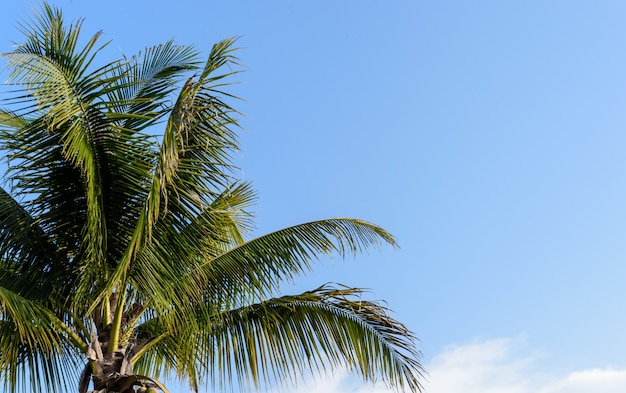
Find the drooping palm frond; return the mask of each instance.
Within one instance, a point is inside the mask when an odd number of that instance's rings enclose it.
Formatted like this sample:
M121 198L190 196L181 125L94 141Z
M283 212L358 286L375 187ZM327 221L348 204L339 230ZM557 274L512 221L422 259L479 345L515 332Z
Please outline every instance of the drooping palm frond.
M191 380L197 380L196 367L190 369L186 367L199 361L197 351L189 347L172 349L184 343L194 342L194 334L212 331L213 324L198 324L198 308L215 315L226 314L234 307L239 307L253 300L263 300L278 292L280 284L310 269L310 261L325 254L339 253L342 257L360 252L369 247L388 243L396 246L394 238L381 228L361 220L347 219L331 219L303 224L278 231L241 244L215 257L202 252L203 243L185 244L186 250L192 252L187 262L163 260L156 264L148 258L144 263L152 268L137 276L138 286L146 288L146 304L153 306L160 301L164 306L156 307L162 311L158 318L151 320L137 329L145 333L147 341L159 336L158 344L139 361L141 372L159 375L173 371ZM389 377L390 369L367 370L372 379L374 374ZM192 271L175 268L176 263L188 267L198 264ZM162 255L178 255L182 250L169 249ZM412 369L413 363L405 363L405 373ZM405 358L397 357L397 364L404 364ZM389 347L400 342L388 340ZM207 365L202 361L203 367L198 371L206 370ZM336 319L338 326L346 321ZM346 360L338 355L337 362ZM409 343L413 337L408 335L406 339ZM175 312L171 312L170 305L174 305ZM372 353L362 356L363 361ZM381 359L386 355L378 354ZM283 347L275 347L280 351Z
M232 381L238 381L242 392L253 387L295 384L301 375L309 371L324 373L344 367L369 381L376 381L381 375L392 388L405 388L416 392L422 390L420 380L424 371L419 362L420 354L415 345L415 337L405 326L391 317L389 309L379 303L363 300L361 289L327 285L303 294L270 299L256 304L222 312L209 305L196 307L196 318L190 324L160 325L155 318L139 328L148 337L162 337L138 362L138 370L157 374L172 370L185 378L203 379L208 377L216 390L222 390L230 386ZM203 365L202 370L186 369L186 365L199 363Z
M33 218L37 220L37 224L50 240L54 242L58 250L62 250L69 260L78 254L78 246L84 222L84 216L86 209L80 172L64 160L58 134L48 132L41 120L26 118L15 113L3 111L0 114L0 135L2 139L0 146L5 152L10 164L7 175L10 181L11 191Z
M0 271L0 377L6 384L5 389L10 392L20 389L25 392L51 387L57 389L67 389L68 383L74 382L80 352L86 348L87 344L79 335L60 320L49 308L27 299L3 286L7 279L14 278Z
M0 280L0 285L11 288L30 299L44 299L49 296L60 280L66 280L68 273L67 266L60 261L52 241L27 211L11 196L4 189L0 188L0 271L10 272L14 274L13 279Z
M243 243L232 243L231 247L217 255L212 231L215 222L200 221L205 226L198 226L189 238L176 231L167 232L163 238L154 238L133 263L139 268L133 276L133 287L138 290L146 305L162 312L169 318L174 318L173 324L188 323L195 318L194 309L197 305L209 303L223 311L268 298L279 293L280 286L285 280L290 281L309 270L314 259L335 253L343 257L386 243L396 245L394 238L380 227L361 220L343 218L323 220L298 225L280 230ZM177 313L168 313L172 306L176 308Z
M44 351L39 347L30 347L20 341L20 337L8 321L0 321L0 370L0 379L3 383L2 390L8 392L20 392L27 393L35 391L71 391L75 389L80 361L79 353L68 344L55 351Z

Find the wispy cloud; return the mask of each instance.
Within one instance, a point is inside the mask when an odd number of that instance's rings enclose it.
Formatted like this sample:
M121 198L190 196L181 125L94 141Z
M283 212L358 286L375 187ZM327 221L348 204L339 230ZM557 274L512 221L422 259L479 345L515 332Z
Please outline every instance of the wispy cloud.
M590 392L601 393L621 393L626 392L626 370L602 369L592 369L572 373L541 390L541 393L586 393Z
M529 357L512 357L511 345L512 341L507 339L499 339L460 346L452 346L447 348L430 362L428 369L430 374L426 389L430 393L444 393L455 392L472 393L476 392L487 393L523 393L532 391L528 385L532 378L528 374L528 368L533 359Z
M536 357L529 355L517 355L516 348L518 341L509 339L498 339L458 346L449 347L431 361L429 366L430 376L427 388L428 393L546 393L621 393L626 392L626 369L620 370L605 368L573 371L565 374L553 373L548 370L538 370L535 366Z
M519 354L520 340L508 339L495 339L462 345L450 346L428 362L427 367L429 374L428 380L425 384L426 393L603 393L626 393L626 369L597 368L585 370L574 370L568 373L551 372L545 369L539 370L537 364L539 359L536 355ZM291 393L393 393L382 384L367 385L343 373L338 373L332 378L321 378L301 384Z

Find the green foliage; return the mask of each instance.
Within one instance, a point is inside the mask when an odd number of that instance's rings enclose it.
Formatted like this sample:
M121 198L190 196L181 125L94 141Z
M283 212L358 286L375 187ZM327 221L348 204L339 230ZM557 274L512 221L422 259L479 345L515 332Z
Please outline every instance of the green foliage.
M356 219L334 218L297 225L249 240L254 219L248 210L256 198L250 183L238 181L232 155L238 150L236 98L224 91L239 71L234 38L215 44L204 64L194 49L170 42L149 48L137 55L96 67L97 56L103 48L100 32L83 41L80 34L83 21L65 24L61 11L45 3L37 13L20 25L26 41L2 57L7 61L13 88L0 113L0 145L9 160L6 187L0 190L0 375L7 391L74 390L78 379L81 392L86 390L89 378L106 379L108 391L136 386L166 389L157 379L174 373L197 391L203 381L224 389L236 379L242 389L295 381L304 370L324 371L341 365L369 380L381 378L394 387L420 391L421 368L413 334L379 303L363 300L363 290L340 286L325 286L300 295L277 297L282 283L308 271L313 260L329 254L357 254L370 247L396 243L393 237L378 226ZM116 356L121 356L114 378L103 374L101 367Z

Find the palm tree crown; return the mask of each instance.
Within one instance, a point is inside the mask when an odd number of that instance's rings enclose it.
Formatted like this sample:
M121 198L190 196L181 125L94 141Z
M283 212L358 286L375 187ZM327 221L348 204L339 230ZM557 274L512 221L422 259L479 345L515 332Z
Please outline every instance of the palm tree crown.
M248 209L256 198L250 183L238 180L232 157L238 148L236 111L229 104L233 97L223 91L232 76L239 73L233 38L214 44L206 62L200 62L194 49L169 42L152 47L135 56L96 66L95 59L104 47L98 33L85 40L80 36L82 21L65 24L60 10L45 3L20 25L26 40L4 56L9 67L12 92L0 113L0 143L9 163L5 187L0 189L0 376L7 392L74 389L128 393L148 388L168 391L159 378L175 374L197 391L203 382L222 389L237 380L241 389L294 381L303 371L343 366L369 380L381 378L394 387L420 391L422 371L414 335L380 303L363 300L361 289L329 284L299 295L279 296L279 284L309 270L311 261L327 253L356 254L368 247L396 243L393 237L378 226L356 219L334 218L297 225L249 240L253 222Z

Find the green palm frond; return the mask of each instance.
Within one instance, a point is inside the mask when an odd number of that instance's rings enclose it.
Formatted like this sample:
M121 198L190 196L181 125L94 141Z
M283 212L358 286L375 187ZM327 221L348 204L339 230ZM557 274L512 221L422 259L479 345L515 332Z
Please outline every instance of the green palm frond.
M55 249L51 241L28 212L7 192L0 187L0 256L0 267L11 268L22 273L27 273L35 271L41 272L46 271L51 272L55 258Z
M233 110L220 98L220 94L209 82L222 79L221 75L210 77L210 73L232 63L230 46L217 44L212 52L200 79L190 78L181 89L176 103L172 109L166 126L157 160L155 172L142 210L136 222L133 233L128 240L128 245L106 286L104 293L111 293L115 286L126 280L133 259L138 256L143 247L155 249L154 245L147 244L153 239L153 232L162 226L161 233L181 232L222 194L214 190L229 188L233 179L229 174L231 166L230 152L237 149L236 135L228 127L236 123L230 114ZM171 241L164 245L157 245L157 248L168 251L170 246L176 247Z
M56 243L58 249L62 249L69 259L75 256L83 225L83 219L86 209L80 172L64 160L58 134L50 133L41 125L41 121L27 119L14 113L2 112L0 134L2 138L1 147L6 153L10 164L7 175L11 181L11 190L33 217L37 217L38 226ZM13 121L7 118L12 115Z
M217 196L215 190L226 188L232 183L233 177L228 175L232 170L231 153L238 149L237 137L231 127L237 125L231 114L236 112L221 97L225 94L219 91L213 83L233 74L233 71L213 76L212 73L232 63L229 47L233 42L222 42L214 46L200 78L190 78L181 90L168 121L164 135L157 173L161 183L165 210L170 208L169 201L174 202L172 208L177 205L188 209L192 214L200 212L202 208L212 202L204 198ZM181 214L179 210L172 214Z
M28 392L49 390L54 391L72 391L78 376L77 370L80 363L79 357L74 348L68 345L64 345L52 351L44 351L39 347L32 347L21 341L21 337L11 321L0 320L0 378L4 383L3 389L7 392Z
M27 104L26 109L33 108L33 114L43 114L25 130L27 134L40 136L39 140L49 145L54 143L47 160L43 165L52 174L58 174L58 168L76 172L79 178L74 189L84 190L86 222L80 233L86 241L81 246L83 270L85 277L77 290L81 294L87 294L92 283L106 277L107 230L104 211L102 167L107 164L102 145L106 140L107 119L98 111L98 89L109 84L115 79L108 76L110 69L120 66L116 62L88 73L88 68L101 47L96 47L100 34L94 34L81 49L77 46L82 22L65 27L60 11L44 4L42 14L35 21L24 26L24 31L29 33L27 42L12 52L4 55L11 70L10 83L23 86L26 96L31 96L32 104ZM40 199L44 205L41 210L47 211L52 204L42 192ZM17 158L28 160L27 156L17 154ZM42 157L36 157L38 164ZM33 168L25 167L26 172Z
M49 308L41 306L0 285L0 378L6 382L5 389L9 391L29 391L47 388L65 390L76 381L80 352L86 349L86 344L78 334L53 315ZM7 278L0 273L0 277Z
M69 71L68 75L76 80L80 79L87 70L94 58L96 53L105 46L98 47L95 54L93 50L101 33L97 33L89 39L82 50L78 48L81 29L84 20L78 20L67 27L60 9L43 2L39 11L32 14L31 18L22 20L19 26L21 31L27 38L26 42L18 46L15 52L20 53L36 53L51 59Z
M115 86L107 90L110 126L115 132L116 140L109 142L110 150L107 181L107 219L113 233L119 234L112 242L118 261L128 247L128 241L138 234L134 232L149 230L137 227L137 219L147 209L151 209L148 198L151 187L155 188L153 194L159 194L159 184L155 180L155 167L157 163L158 145L154 136L142 133L145 128L153 126L170 111L169 96L184 71L196 68L195 53L192 48L177 46L170 41L165 44L152 47L125 62L124 67L116 70L119 77L116 81Z
M183 229L178 229L178 224L171 221L170 215L161 218L150 243L145 246L133 262L130 272L131 281L146 303L160 310L168 310L171 306L172 294L169 289L173 283L180 284L180 279L184 276L203 259L212 259L237 245L244 243L244 237L251 228L251 215L246 210L255 199L255 194L248 182L234 185L215 198L212 204L200 215L193 218Z
M380 303L364 300L362 289L327 285L303 294L270 299L250 306L222 312L209 305L198 306L194 320L184 324L162 325L153 319L141 328L148 338L167 332L171 334L161 340L138 361L139 370L158 374L173 371L186 378L198 372L195 368L187 370L186 365L200 363L209 375L195 375L194 378L208 377L214 385L214 389L221 390L230 385L233 380L239 381L241 390L247 390L253 386L295 383L307 369L323 373L343 366L369 381L384 380L393 388L407 388L412 391L422 391L420 381L424 372L419 362L421 356L415 345L415 337L405 326L391 317L389 309Z
M380 247L384 242L396 247L397 244L393 236L380 227L362 220L343 218L334 218L306 223L282 229L246 242L216 257L205 261L176 283L171 292L181 291L181 300L192 298L204 301L224 302L225 308L247 303L251 298L262 299L276 294L281 283L285 280L291 281L295 277L311 269L311 261L323 255L328 256L336 253L343 257L351 254L355 255L371 247Z
M116 81L116 88L107 91L110 112L109 116L118 120L116 126L131 133L135 133L156 124L171 108L168 104L169 95L175 90L177 83L183 76L185 71L198 68L197 55L193 48L177 45L171 40L163 44L147 48L142 52L126 60L121 68L114 70L119 77Z
M47 312L43 310L35 303L4 287L0 287L0 320L5 321L11 321L13 328L18 332L19 340L31 347L36 348L40 348L44 351L51 351L61 347L62 339L57 333L45 328L52 324L49 316Z

